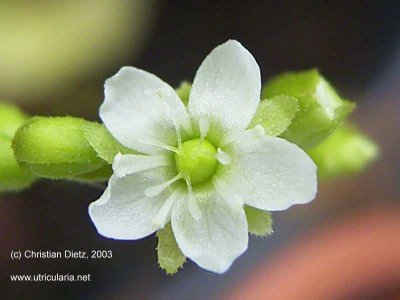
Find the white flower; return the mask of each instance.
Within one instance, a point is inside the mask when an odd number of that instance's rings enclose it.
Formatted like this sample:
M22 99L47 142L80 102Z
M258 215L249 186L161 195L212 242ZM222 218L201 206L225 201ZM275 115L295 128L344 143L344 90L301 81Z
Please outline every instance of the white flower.
M246 250L248 243L248 229L243 204L269 211L285 210L292 205L311 201L316 193L316 167L312 161L300 148L283 139L266 135L260 126L246 130L256 111L260 100L261 81L259 68L254 58L239 42L230 40L214 49L201 64L193 83L187 109L173 89L153 74L131 67L125 67L105 82L105 100L100 109L100 115L105 125L115 138L124 145L141 153L137 155L116 155L113 165L114 173L104 194L89 206L89 213L100 235L116 239L139 239L152 234L170 221L177 242L183 254L205 269L220 273L226 271L235 259Z

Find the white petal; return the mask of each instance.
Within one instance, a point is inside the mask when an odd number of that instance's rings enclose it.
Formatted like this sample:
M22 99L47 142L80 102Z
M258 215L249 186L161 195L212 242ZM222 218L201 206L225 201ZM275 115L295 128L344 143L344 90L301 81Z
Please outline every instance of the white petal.
M124 67L115 75L107 80L105 84L105 99L100 109L100 116L107 128L117 140L127 147L146 153L153 153L161 151L162 148L141 142L141 138L150 137L164 144L172 146L176 146L177 142L176 127L184 134L191 130L189 117L186 108L176 93L173 88L154 75L132 67Z
M102 197L96 201L91 203L89 207L89 214L95 226L100 234L106 237L117 239L139 239L149 235L160 227L152 221L159 211L170 194L167 190L155 197L145 197L144 190L150 186L163 182L171 174L160 167L159 169L145 171L132 175L121 178L114 176L110 178L109 184Z
M226 184L226 182L217 176L213 176L212 181L213 185L218 193L226 202L226 203L230 205L234 210L243 209L243 206L244 202L242 197L236 193L233 192L230 186Z
M254 115L258 105L260 97L261 81L259 67L251 53L247 50L238 42L233 40L230 40L225 43L215 48L205 59L198 70L193 83L190 95L188 107L189 112L195 124L198 124L202 118L207 118L210 122L209 138L214 141L218 141L221 137L229 132L244 130L248 126Z
M122 155L119 153L114 157L113 167L114 175L119 177L123 177L129 175L142 171L159 167L171 165L173 162L170 157L164 154L154 155L140 155L132 154Z
M243 208L234 210L214 191L213 192L200 194L196 191L195 194L200 212L200 218L196 219L191 215L189 204L187 197L183 197L175 201L171 214L171 222L174 234L179 247L185 256L187 256L201 267L208 270L219 273L223 273L229 268L233 261L247 249L248 240L247 223Z
M257 129L251 129L243 133L243 138L238 138L238 141L225 146L224 149L232 158L232 163L227 166L220 166L216 175L221 180L230 188L231 192L243 198L246 204L263 210L273 211L286 209L295 204L303 204L311 201L315 197L317 190L316 166L309 156L297 146L283 139L264 135L248 134ZM252 136L251 140L248 136Z

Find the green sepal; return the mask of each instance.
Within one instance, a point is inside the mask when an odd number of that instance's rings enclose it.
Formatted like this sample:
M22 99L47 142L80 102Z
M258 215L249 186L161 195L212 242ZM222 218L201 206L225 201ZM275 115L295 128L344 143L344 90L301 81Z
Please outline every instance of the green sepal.
M189 98L192 85L188 82L187 81L183 81L177 89L175 90L178 95L186 107L188 104Z
M84 133L87 140L92 147L97 153L99 157L106 161L111 165L115 156L115 155L119 153L124 154L129 154L138 153L134 151L125 147L117 141L103 125L95 122L87 122L84 128Z
M249 233L259 236L266 236L272 234L273 230L272 228L273 222L271 215L268 211L259 210L259 209L252 207L248 206L244 206L244 208L248 224L248 229Z
M15 158L11 145L12 142L11 139L0 133L0 192L13 191L18 191L28 187L36 180L36 176L31 172L27 169L19 164Z
M316 147L307 151L318 167L318 176L323 179L339 177L363 171L373 160L377 158L379 152L378 147L374 142L360 132L354 127L348 124L343 124L329 137Z
M262 92L262 98L268 98L283 94L295 97L299 102L299 110L289 127L281 136L298 145L304 149L314 147L330 135L350 113L355 107L354 103L341 99L329 83L321 76L317 70L313 69L309 71L284 73L270 80L264 85Z
M12 146L17 160L22 164L28 167L34 173L43 177L53 179L72 178L79 175L92 172L104 166L107 162L98 156L96 152L87 140L83 130L89 122L83 119L71 117L35 117L27 122L17 130L14 137Z
M158 243L157 249L158 259L159 266L169 275L177 273L178 269L181 268L186 261L186 257L182 253L177 244L173 233L172 228L169 222L164 228L157 231Z
M298 110L298 102L296 98L290 96L284 95L279 95L268 99L261 101L256 112L256 113L249 126L249 128L259 125L263 126L266 133L271 136L277 136L284 132L288 127L290 125Z

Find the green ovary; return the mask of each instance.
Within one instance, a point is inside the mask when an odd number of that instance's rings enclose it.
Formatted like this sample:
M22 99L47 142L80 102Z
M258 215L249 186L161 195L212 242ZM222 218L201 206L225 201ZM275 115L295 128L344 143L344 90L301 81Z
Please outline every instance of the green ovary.
M198 138L196 139L188 140L182 144L182 148L178 151L180 152L175 155L175 159L177 170L184 176L190 178L192 184L197 184L202 183L210 179L214 174L218 166L218 162L216 158L217 150L215 146L207 140Z

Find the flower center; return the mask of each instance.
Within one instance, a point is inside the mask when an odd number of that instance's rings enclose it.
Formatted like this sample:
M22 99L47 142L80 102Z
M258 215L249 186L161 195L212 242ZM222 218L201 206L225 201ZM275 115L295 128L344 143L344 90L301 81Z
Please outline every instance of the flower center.
M175 159L177 170L184 176L189 176L192 184L196 184L204 182L211 178L214 174L216 170L218 165L217 154L217 150L215 146L210 142L206 139L195 139L189 140L183 143L181 148L178 153L175 154Z

